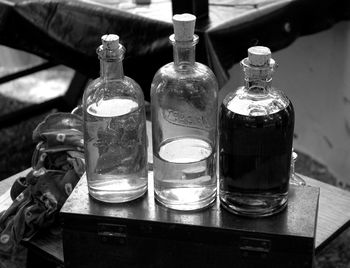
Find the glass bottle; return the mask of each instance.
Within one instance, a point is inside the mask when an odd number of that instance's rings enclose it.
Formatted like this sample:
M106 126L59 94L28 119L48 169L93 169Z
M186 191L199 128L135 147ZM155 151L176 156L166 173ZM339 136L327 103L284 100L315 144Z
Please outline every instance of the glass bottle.
M261 217L274 214L282 210L287 205L289 180L291 161L294 125L294 110L291 102L282 91L276 89L271 86L272 76L277 64L271 57L271 53L268 47L255 46L248 49L248 57L240 61L245 75L245 85L230 93L224 98L219 114L219 134L220 200L223 207L236 214L254 217Z
M122 62L124 57L125 49L119 42L119 36L110 34L102 36L102 45L97 48L97 52L100 62L100 77L91 82L85 90L83 98L84 140L87 182L90 195L96 199L104 202L117 203L133 200L143 195L147 189L147 145L144 97L141 89L135 81L124 75Z
M169 63L160 68L154 77L151 88L151 102L154 174L155 199L167 207L178 210L197 210L208 206L214 202L216 197L217 183L216 167L217 133L218 86L215 75L208 67L195 61L195 47L198 41L198 36L193 34L196 16L189 14L183 14L173 16L174 28L174 34L169 38L173 48L174 62Z
M289 183L292 185L299 186L305 186L306 184L305 180L298 175L295 171L295 163L297 159L298 156L296 152L292 149L291 167L290 174L290 179Z

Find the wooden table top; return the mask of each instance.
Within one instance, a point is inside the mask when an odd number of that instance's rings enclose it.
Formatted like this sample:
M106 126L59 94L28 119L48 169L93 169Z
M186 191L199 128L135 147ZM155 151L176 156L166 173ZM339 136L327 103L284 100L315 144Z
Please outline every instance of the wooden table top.
M319 209L318 211L315 246L316 254L334 239L343 231L350 226L350 211L349 207L350 201L350 192L342 189L319 181L302 175L308 185L320 188ZM61 233L56 231L54 232L48 231L50 232L40 232L29 241L24 244L29 248L41 251L44 254L51 256L55 261L63 263L64 258L63 255L63 249ZM27 174L30 169L27 169L0 182L0 210L6 209L11 203L10 193L9 188L16 179Z

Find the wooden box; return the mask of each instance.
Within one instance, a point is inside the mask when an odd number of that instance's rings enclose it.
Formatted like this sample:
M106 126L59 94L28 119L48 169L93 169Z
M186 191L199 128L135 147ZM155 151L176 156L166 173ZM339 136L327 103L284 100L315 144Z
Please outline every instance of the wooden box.
M168 209L160 205L154 200L152 172L149 172L149 191L144 197L134 201L122 204L106 204L92 199L88 194L86 178L84 176L77 185L60 212L63 220L63 242L65 266L77 268L84 267L129 267L245 267L312 267L314 254L315 236L319 193L319 189L314 187L290 187L288 207L282 212L270 217L259 219L251 219L234 215L221 208L219 200L210 208L196 212L181 212Z

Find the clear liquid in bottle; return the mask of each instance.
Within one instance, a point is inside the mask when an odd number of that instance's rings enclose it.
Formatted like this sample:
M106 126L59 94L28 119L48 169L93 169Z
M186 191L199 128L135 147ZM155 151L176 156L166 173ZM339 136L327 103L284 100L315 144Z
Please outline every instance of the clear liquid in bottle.
M158 168L154 170L155 178L155 190L159 201L168 207L183 210L192 210L207 206L213 202L213 196L216 197L216 175L211 173L215 170L211 167L215 164L215 154L212 147L207 141L196 138L188 137L182 137L176 139L165 141L154 156L154 163Z
M123 74L122 63L124 49L119 43L119 37L115 35L107 35L102 37L103 45L99 47L97 51L99 55L101 64L101 77L93 81L85 90L83 99L84 117L84 138L86 171L89 193L92 197L103 202L116 203L126 202L142 196L147 190L147 146L145 110L143 94L137 83Z
M86 142L86 146L90 153L87 158L87 172L89 179L89 189L91 194L97 199L109 202L125 202L143 195L147 187L147 171L145 168L146 159L144 149L145 138L143 118L144 107L138 107L138 103L130 99L117 98L104 101L98 104L94 103L89 106L87 110L88 114L86 124L87 129Z
M218 85L214 74L208 67L195 61L195 46L198 41L198 36L194 35L194 28L195 16L188 14L174 15L174 34L169 37L173 46L174 62L169 63L160 68L154 77L151 90L153 158L155 199L168 208L185 211L202 209L209 206L216 200L217 180L216 170L217 130L217 97Z

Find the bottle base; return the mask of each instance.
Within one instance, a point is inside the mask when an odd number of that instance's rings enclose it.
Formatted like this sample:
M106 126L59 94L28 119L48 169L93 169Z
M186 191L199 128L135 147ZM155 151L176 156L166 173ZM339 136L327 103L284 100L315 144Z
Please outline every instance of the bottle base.
M234 214L253 218L264 217L270 216L278 213L284 210L287 205L288 201L288 193L271 195L267 196L266 195L244 194L231 194L220 193L220 202L223 208Z
M96 190L91 187L89 187L89 193L91 197L99 201L101 201L107 203L122 203L134 200L141 197L142 196L147 192L147 185L143 186L143 187L131 190L125 191L106 191Z
M191 200L186 200L185 196L194 198L193 197L195 193L190 193L190 191L194 191L196 189L186 188L188 189L179 188L177 189L172 189L168 191L161 191L159 192L155 191L155 198L157 202L166 207L174 210L187 211L192 211L201 210L206 208L210 206L215 202L216 198L216 189L212 191L212 193L204 198L199 199L195 201ZM168 196L177 197L172 199L166 198L164 197L170 197Z

